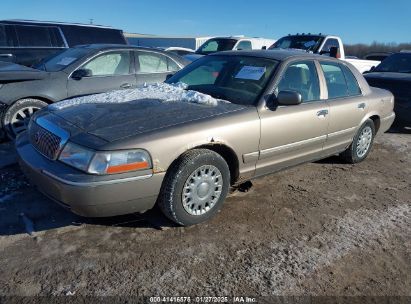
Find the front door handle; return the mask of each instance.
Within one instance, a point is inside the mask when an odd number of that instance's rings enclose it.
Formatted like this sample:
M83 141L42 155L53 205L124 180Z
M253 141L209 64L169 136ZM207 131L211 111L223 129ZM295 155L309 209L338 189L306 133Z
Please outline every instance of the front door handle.
M0 54L0 57L5 57L10 58L8 57L13 57L13 54Z
M121 85L120 88L127 89L132 87L132 84L128 83L125 83Z
M320 118L322 118L329 114L328 110L321 110L317 112L317 116Z
M359 105L358 103L358 108L364 110L366 108L366 104L364 103L360 103Z

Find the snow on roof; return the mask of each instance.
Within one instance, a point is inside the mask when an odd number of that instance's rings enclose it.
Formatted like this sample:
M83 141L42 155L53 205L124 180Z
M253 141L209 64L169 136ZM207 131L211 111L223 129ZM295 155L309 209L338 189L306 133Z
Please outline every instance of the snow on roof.
M120 90L97 94L74 98L61 101L53 104L49 106L49 109L54 110L58 110L77 105L89 103L95 104L112 103L121 103L139 100L145 100L150 99L159 100L165 102L185 102L213 106L217 106L219 102L227 102L225 101L216 99L206 94L190 90L186 90L187 85L182 83L173 84L159 83L147 85L134 89Z

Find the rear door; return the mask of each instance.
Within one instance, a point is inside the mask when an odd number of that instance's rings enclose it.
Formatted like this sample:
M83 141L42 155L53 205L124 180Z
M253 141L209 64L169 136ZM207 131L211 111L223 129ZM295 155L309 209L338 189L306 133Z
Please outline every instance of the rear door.
M325 79L327 89L329 109L330 109L329 118L328 137L324 149L324 154L329 154L333 152L339 152L352 142L354 135L362 120L366 112L367 103L363 96L359 85L355 77L349 68L345 64L328 61L320 61L321 69Z
M136 86L136 80L134 72L134 68L132 52L127 50L117 50L115 51L109 51L98 55L93 58L78 68L81 69L87 69L91 71L91 76L78 79L68 78L68 93L69 97L99 93L112 90L132 88Z
M155 52L147 50L148 51L139 51L134 52L135 56L136 80L138 85L142 85L146 83L153 83L166 81L167 75L173 74L181 68L172 58L160 53Z
M260 111L261 123L261 136L259 156L256 173L258 175L262 175L317 158L321 155L326 138L328 123L328 106L326 100L322 99L321 87L318 75L318 67L314 61L310 60L291 62L286 68L280 81L274 93L276 95L281 91L295 91L302 95L303 102L299 105L282 106L278 105L271 109L265 108Z

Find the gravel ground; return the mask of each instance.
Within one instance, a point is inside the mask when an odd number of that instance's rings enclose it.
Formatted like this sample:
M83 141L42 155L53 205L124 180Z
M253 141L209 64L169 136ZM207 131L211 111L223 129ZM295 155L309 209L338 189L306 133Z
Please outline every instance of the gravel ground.
M15 164L0 170L0 295L123 295L169 296L182 295L222 296L227 295L336 295L411 296L411 134L406 130L401 133L388 133L378 138L371 154L365 162L355 165L342 164L337 157L304 165L254 181L251 190L246 193L236 192L228 198L221 212L211 222L188 228L176 227L155 210L142 215L135 215L99 220L84 219L67 212L44 197L28 184Z

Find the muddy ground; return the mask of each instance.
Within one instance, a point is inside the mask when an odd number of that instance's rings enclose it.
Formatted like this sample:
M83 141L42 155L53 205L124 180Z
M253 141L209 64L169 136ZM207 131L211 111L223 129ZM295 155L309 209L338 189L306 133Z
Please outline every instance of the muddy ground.
M10 165L0 170L0 295L162 295L220 296L225 295L392 295L411 296L411 133L405 130L400 133L392 132L379 137L367 161L357 165L343 164L335 157L319 162L308 164L254 181L254 187L247 193L236 192L228 198L221 212L210 222L190 228L176 227L155 210L142 215L134 215L101 220L88 220L69 213L44 197L26 182L17 165Z

